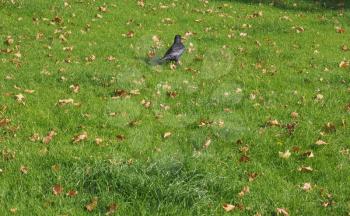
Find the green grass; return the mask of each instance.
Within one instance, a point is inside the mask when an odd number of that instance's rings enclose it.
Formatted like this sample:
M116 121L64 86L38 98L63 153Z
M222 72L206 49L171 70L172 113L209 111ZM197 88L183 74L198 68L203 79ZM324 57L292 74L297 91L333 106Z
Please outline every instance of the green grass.
M350 155L343 150L349 149L350 123L350 69L338 67L341 60L349 60L349 52L340 50L343 44L349 47L350 15L347 9L341 11L329 2L314 5L311 1L286 2L276 0L274 6L265 1L261 4L250 1L165 1L146 0L143 8L134 1L67 1L67 7L60 1L29 0L23 1L0 1L0 38L2 42L10 35L14 44L0 43L0 120L9 119L10 123L0 125L0 170L0 215L12 215L11 208L18 215L104 215L112 202L118 204L117 215L253 215L257 213L264 215L276 215L276 208L285 208L292 215L347 215L350 211ZM152 49L160 57L171 43L175 34L185 35L185 32L193 32L184 42L187 47L180 66L173 71L169 65L151 66L146 53ZM140 94L130 94L126 97L115 98L115 90L139 90ZM73 143L72 138L85 131L89 137L80 143ZM84 208L95 196L99 200L92 213ZM48 145L41 141L53 129L57 134ZM226 214L222 206L226 203L237 205L236 209ZM63 186L63 192L56 197L51 188L57 184ZM58 106L59 99L74 99L74 104ZM314 170L310 173L298 172L300 166L311 166ZM312 183L312 189L306 192L300 188L306 182ZM291 151L289 159L279 158L279 152ZM237 194L247 185L251 191L243 196ZM77 94L69 87L75 83L81 87ZM325 140L329 145L319 146L315 145L316 140ZM79 192L71 198L65 194L71 189ZM247 181L250 173L259 174L254 181ZM25 97L23 104L15 100L19 93ZM41 140L34 142L29 139L36 132ZM302 154L310 149L314 158L307 158ZM107 13L98 11L98 6L107 6ZM151 101L148 109L141 104L142 100ZM152 37L156 35L161 39L157 47ZM278 120L279 126L268 125L270 120ZM91 62L84 60L92 54L97 58ZM21 165L28 168L27 175L20 171ZM343 27L346 33L337 33L336 27ZM130 38L122 36L133 30L134 36ZM104 139L100 145L94 144L97 137ZM287 124L295 125L294 131L288 131ZM244 154L250 159L245 162L239 161ZM305 30L299 33L292 27L301 27ZM171 137L163 138L164 132L171 132ZM107 56L114 56L117 60L107 61ZM73 51L64 51L63 47L72 47ZM292 111L300 115L296 118L291 117ZM211 142L207 148L203 147L209 138ZM318 94L324 95L322 100L316 100ZM260 11L263 16L251 16ZM329 206L323 207L322 202L329 202ZM327 129L327 122L335 126ZM31 95L24 90L35 90ZM60 34L67 40L61 41Z

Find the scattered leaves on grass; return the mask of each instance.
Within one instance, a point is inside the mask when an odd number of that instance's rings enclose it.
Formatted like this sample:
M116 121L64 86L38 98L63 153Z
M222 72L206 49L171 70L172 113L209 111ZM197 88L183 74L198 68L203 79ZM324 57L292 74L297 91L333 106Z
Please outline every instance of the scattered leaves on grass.
M91 203L88 203L85 207L88 212L92 212L97 206L98 202L98 198L96 197L95 197L89 202Z
M42 141L44 144L49 144L52 140L53 138L56 134L57 133L53 130L52 130L47 134L48 135L44 137Z
M227 212L233 211L236 207L235 205L229 204L224 204L223 207L223 209Z
M72 138L73 142L74 143L78 143L87 139L88 137L88 136L87 132L84 131L80 134L79 134Z
M56 196L60 195L63 191L63 187L61 185L57 184L53 186L52 189L54 195Z
M289 214L287 210L283 208L277 208L276 211L277 215L289 216Z

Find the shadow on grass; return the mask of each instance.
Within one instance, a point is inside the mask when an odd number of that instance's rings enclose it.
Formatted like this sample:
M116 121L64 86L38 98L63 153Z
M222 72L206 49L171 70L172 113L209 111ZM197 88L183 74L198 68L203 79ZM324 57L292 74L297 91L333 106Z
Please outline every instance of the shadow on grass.
M350 2L346 4L346 0L301 0L297 1L293 0L217 0L215 1L230 2L237 2L249 4L259 4L257 3L268 4L273 5L274 7L286 10L303 11L309 11L330 10L348 10L350 7Z

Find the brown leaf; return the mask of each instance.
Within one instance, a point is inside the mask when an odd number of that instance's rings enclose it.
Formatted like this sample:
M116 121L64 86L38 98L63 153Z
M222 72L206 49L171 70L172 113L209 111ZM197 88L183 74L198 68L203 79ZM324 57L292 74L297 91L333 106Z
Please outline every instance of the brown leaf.
M28 139L33 142L37 142L37 141L41 140L40 135L37 133L35 133Z
M74 104L74 100L71 98L67 99L61 99L58 101L58 105L61 106L63 106L69 104Z
M7 36L6 41L5 39L4 43L9 46L13 44L14 42L14 38L13 40L12 36Z
M53 130L49 132L46 137L43 138L42 142L45 144L49 144L52 140L53 138L56 134L57 133Z
M68 191L66 195L70 197L73 197L77 195L79 193L75 190L72 190Z
M60 165L56 164L55 164L51 166L51 170L54 172L56 172L56 173L60 171Z
M303 167L299 167L298 170L298 171L302 172L306 172L304 173L308 172L312 172L313 170L313 168L309 166L301 166Z
M250 161L250 158L248 156L244 155L240 157L239 162L246 162Z
M319 146L321 145L325 145L328 144L328 143L322 140L318 140L314 143Z
M125 136L122 134L120 134L116 136L117 140L117 141L121 141L125 140Z
M25 174L29 173L27 172L29 171L27 166L21 165L20 169L21 173Z
M307 151L303 153L303 157L304 156L308 158L313 158L314 156L313 152L311 151Z
M342 27L336 27L336 32L342 34L340 33L345 33L345 29Z
M242 191L237 194L241 197L243 197L245 194L250 192L250 190L249 186L244 186L242 190L240 190Z
M80 90L80 85L78 84L73 84L75 85L70 85L70 87L69 87L74 93L78 93Z
M292 112L291 115L292 118L298 118L299 116L300 115L296 112Z
M116 211L118 207L116 203L112 203L108 206L106 215L113 215Z
M279 157L284 159L288 159L291 155L290 151L288 150L284 152L279 152Z
M63 187L61 185L57 184L53 186L52 189L54 195L56 196L60 195L63 191Z
M249 182L251 182L255 180L258 175L257 173L250 173L249 172L248 177Z
M167 138L171 136L173 134L170 132L166 132L163 134L163 138Z
M87 211L91 212L97 207L98 199L97 197L94 197L89 204L88 203L85 207Z
M289 214L286 209L282 208L277 208L276 211L277 215L289 216Z
M279 126L280 125L278 120L274 119L276 120L271 120L267 123L271 126Z
M339 63L339 67L341 68L345 68L344 69L349 67L350 63L349 61L342 61Z
M0 127L3 127L10 123L12 121L10 119L4 118L5 119L0 119Z
M20 93L20 94L15 95L15 98L18 103L20 103L24 104L25 97Z
M103 141L103 139L98 137L96 138L95 139L95 143L96 145L100 145Z
M302 185L301 188L305 191L310 191L312 188L311 183L304 183L303 187Z
M229 204L224 204L223 207L226 212L229 212L235 209L237 207L235 205Z
M72 139L73 141L73 143L78 143L87 139L88 137L88 136L87 132L83 131L82 133L77 135Z
M203 147L205 149L206 149L210 146L211 142L211 139L207 139L204 144Z

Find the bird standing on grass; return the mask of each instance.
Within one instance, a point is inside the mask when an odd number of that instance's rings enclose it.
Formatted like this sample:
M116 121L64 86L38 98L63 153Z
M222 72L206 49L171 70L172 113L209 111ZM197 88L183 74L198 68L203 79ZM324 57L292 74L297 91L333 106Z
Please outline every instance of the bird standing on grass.
M163 58L160 59L160 63L162 63L166 61L175 61L177 65L178 63L179 65L179 60L181 56L185 50L185 47L181 41L181 37L180 35L176 35L174 39L174 43L172 45L168 50L163 57Z

